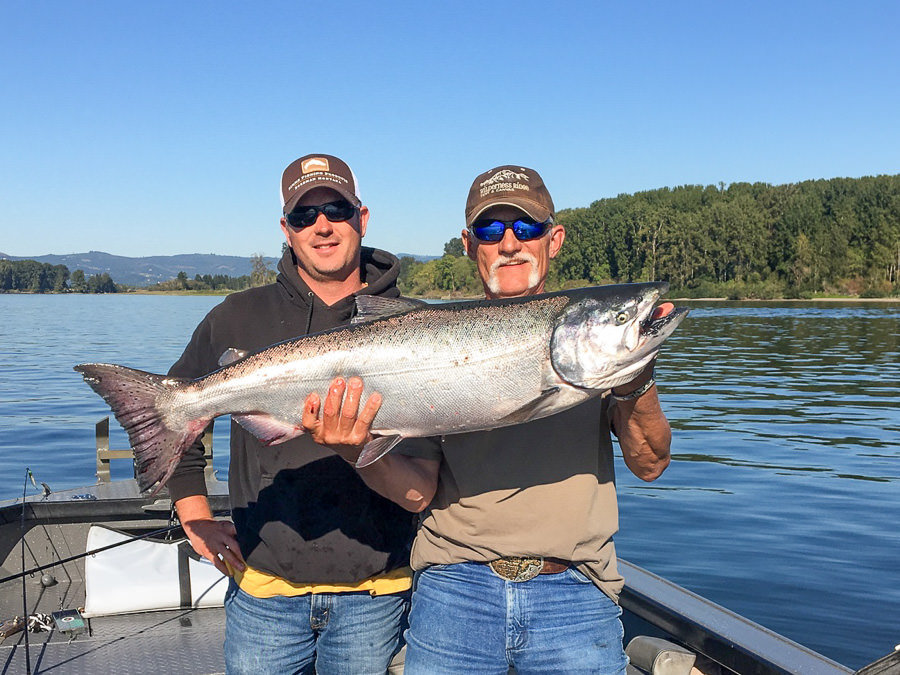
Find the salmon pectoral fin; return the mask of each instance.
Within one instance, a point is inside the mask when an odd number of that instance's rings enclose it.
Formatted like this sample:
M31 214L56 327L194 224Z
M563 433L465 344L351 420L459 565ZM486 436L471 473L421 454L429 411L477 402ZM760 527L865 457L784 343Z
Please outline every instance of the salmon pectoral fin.
M232 415L232 419L256 437L262 443L267 446L279 444L300 436L305 433L303 427L266 414L256 413L249 414Z
M400 435L392 435L388 436L378 436L365 445L355 464L356 468L362 468L375 462L386 454L404 438Z

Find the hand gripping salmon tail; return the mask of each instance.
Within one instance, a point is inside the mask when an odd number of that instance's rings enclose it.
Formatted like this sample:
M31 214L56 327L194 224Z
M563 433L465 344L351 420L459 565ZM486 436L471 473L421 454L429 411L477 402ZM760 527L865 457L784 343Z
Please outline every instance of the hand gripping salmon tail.
M163 413L158 406L159 397L178 387L186 381L110 364L98 364L90 363L75 366L75 370L82 374L86 383L110 405L115 417L127 433L134 453L136 466L136 476L141 492L153 488L149 496L156 495L171 476L185 451L203 432L210 420L192 420L187 428L171 429L166 425Z

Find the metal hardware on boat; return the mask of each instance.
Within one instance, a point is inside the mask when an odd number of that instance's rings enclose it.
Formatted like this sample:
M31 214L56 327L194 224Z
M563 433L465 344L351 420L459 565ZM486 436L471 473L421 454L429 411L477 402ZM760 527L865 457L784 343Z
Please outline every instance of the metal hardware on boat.
M53 612L51 615L56 627L60 632L65 633L72 637L85 631L86 627L84 619L78 609L72 609Z
M109 418L108 416L96 422L95 429L96 461L96 474L99 483L111 483L110 462L114 459L129 459L134 460L132 448L122 449L111 449L109 443ZM205 474L207 479L215 477L215 471L213 464L213 428L211 424L204 433L202 439L204 450L204 457L206 461Z
M12 619L7 620L0 623L0 642L6 638L23 630L25 626L25 620L17 616Z
M151 512L168 512L172 510L172 499L157 499L151 504L144 505L141 507L144 511Z

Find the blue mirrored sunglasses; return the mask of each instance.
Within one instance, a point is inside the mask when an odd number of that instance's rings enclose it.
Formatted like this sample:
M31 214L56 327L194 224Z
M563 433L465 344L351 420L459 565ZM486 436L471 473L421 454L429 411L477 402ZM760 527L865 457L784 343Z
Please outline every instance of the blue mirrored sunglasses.
M506 221L490 218L477 219L469 228L474 237L480 241L487 242L499 242L504 236L506 229L512 229L514 236L520 241L528 241L542 237L554 223L552 218L542 222L538 222L527 216L511 221Z

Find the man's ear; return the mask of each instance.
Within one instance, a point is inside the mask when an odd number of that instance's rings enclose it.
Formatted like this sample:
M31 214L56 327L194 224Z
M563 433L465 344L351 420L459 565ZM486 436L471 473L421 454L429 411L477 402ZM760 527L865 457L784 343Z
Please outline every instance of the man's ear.
M369 209L365 206L360 206L359 211L359 230L361 238L365 236L368 221L369 217Z
M473 239L468 229L463 229L461 233L461 237L464 248L469 258L476 261L476 253L477 245Z
M554 258L559 253L565 238L565 228L561 225L553 225L551 232L549 252L549 257Z

